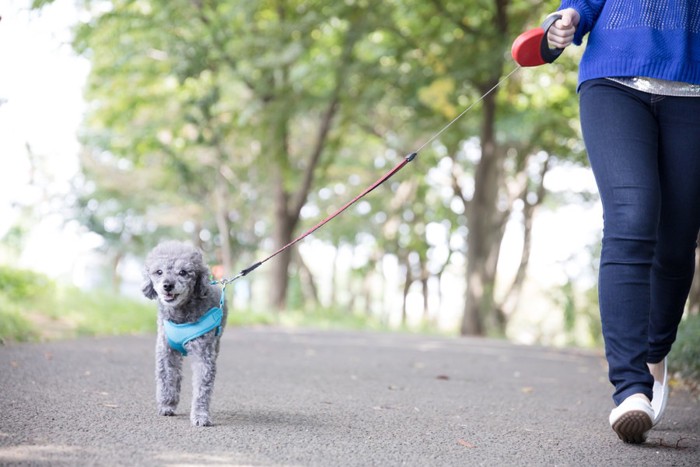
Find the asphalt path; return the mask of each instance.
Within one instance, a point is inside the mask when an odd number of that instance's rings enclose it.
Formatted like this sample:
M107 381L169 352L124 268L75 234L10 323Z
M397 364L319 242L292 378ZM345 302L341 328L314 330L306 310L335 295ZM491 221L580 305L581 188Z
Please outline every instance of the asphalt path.
M677 387L671 391L666 416L644 445L625 445L611 430L606 419L612 406L604 361L599 353L513 345L502 341L362 332L295 330L271 328L227 328L223 340L212 410L214 426L196 428L189 425L190 373L185 374L183 399L175 417L158 417L154 400L154 336L84 339L47 343L0 346L0 465L111 465L178 466L211 465L320 466L623 465L700 465L700 402Z

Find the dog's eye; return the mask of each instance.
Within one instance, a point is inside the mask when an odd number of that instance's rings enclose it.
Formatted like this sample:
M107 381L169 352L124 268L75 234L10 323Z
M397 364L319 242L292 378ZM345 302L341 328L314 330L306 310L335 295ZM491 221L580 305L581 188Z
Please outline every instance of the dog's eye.
M163 271L159 269L160 270L156 270L154 274L159 276L163 274Z
M178 274L183 277L186 276L187 276L188 272L185 270L180 270Z

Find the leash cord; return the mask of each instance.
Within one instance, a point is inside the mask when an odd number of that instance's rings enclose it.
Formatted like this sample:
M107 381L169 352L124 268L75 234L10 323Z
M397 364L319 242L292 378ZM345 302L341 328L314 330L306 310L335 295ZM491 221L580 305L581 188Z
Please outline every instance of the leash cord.
M404 157L404 159L354 198L302 234L267 257L253 264L242 270L236 275L228 279L214 280L210 284L220 284L223 286L222 293L222 305L223 303L223 294L227 285L248 274L313 233L319 229L353 205L358 201L378 187L398 172L417 157L418 153L436 139L486 97L499 87L522 67L518 66L493 86L437 132L428 139L415 151Z

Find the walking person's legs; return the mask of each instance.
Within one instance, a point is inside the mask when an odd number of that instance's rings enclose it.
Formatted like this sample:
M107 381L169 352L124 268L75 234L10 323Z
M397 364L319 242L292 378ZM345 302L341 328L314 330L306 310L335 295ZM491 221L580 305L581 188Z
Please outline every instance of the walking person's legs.
M589 159L597 182L604 213L604 229L598 285L601 317L611 382L615 385L614 402L619 405L630 395L642 394L651 399L653 380L647 366L651 279L651 270L656 244L658 222L661 206L660 186L658 172L658 128L647 102L636 93L608 80L595 80L583 84L581 92L581 123Z
M700 141L700 98L665 98L636 91L606 80L594 80L583 84L581 92L581 122L589 158L596 178L604 210L604 230L599 282L599 300L610 380L615 387L613 398L618 407L611 412L610 423L623 441L642 442L655 417L649 401L653 398L654 379L646 363L659 363L670 350L692 279L695 240L700 222Z
M654 424L659 422L664 411L668 394L667 356L675 339L694 274L696 241L700 223L700 170L700 98L679 98L667 97L656 102L660 132L660 175L662 204L658 234L658 241L651 273L651 303L649 329L649 351L647 360L654 379L654 385L652 405L655 415Z
M651 309L649 331L649 346L648 363L659 363L670 352L694 276L696 242L700 225L700 98L682 98L666 97L657 103L659 116L660 140L659 172L662 202L655 255L651 273Z

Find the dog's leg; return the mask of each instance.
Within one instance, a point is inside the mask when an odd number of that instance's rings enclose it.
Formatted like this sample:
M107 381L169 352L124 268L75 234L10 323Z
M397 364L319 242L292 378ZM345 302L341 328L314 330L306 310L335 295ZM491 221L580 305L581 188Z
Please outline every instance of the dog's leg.
M193 426L210 426L212 423L209 415L209 411L216 373L216 361L217 353L215 349L215 345L213 343L203 346L197 351L192 353L193 360L192 365L193 391L192 403L190 417Z
M159 334L156 346L156 398L159 415L170 416L174 415L179 401L182 376L182 355L178 352L171 349L165 340L164 336Z

